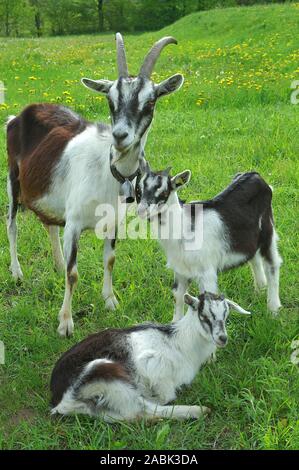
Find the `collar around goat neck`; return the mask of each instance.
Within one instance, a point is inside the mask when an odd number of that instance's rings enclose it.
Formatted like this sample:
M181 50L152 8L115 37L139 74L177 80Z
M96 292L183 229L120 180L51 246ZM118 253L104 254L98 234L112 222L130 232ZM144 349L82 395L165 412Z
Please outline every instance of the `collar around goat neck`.
M111 144L110 151L110 169L113 176L118 182L122 184L127 180L131 181L141 172L140 167L140 163L136 171L132 174L128 176L123 176L117 169L115 165L115 164L112 163L113 157L112 146Z
M140 166L140 161L137 170L132 174L128 176L124 176L117 170L116 165L112 163L113 157L112 146L111 144L110 151L110 169L111 173L116 180L122 185L127 181L131 182L137 177L135 186L135 190L134 197L138 203L140 202L141 194L140 190L139 183L141 179L142 173ZM144 151L142 151L142 159L145 159L144 155ZM129 200L128 202L134 202L130 200Z

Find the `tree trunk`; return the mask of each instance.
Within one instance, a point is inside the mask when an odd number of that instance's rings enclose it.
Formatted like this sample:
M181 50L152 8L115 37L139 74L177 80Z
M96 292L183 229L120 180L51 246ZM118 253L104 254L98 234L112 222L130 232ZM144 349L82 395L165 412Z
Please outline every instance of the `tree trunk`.
M9 19L9 8L7 4L6 8L5 17L5 33L7 37L10 36Z
M39 11L38 10L35 14L35 24L37 33L37 37L41 37L42 33L41 28L41 16Z
M119 10L120 18L120 25L125 25L123 24L125 24L124 13L124 6L123 2L121 2ZM121 28L119 25L119 29L121 29Z
M99 31L102 32L103 32L104 26L104 18L103 5L103 1L105 0L98 0L98 13Z

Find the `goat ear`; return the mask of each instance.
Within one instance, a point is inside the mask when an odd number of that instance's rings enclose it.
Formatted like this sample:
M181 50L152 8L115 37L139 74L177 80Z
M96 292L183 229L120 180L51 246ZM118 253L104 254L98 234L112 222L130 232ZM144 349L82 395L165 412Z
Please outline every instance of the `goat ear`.
M84 86L95 91L106 94L108 93L112 85L113 85L113 81L105 80L94 80L86 78L82 78L81 81Z
M184 300L185 304L189 305L190 306L195 310L197 310L199 305L199 300L195 297L192 296L187 293L185 293L184 296Z
M236 303L231 300L230 300L226 298L227 299L225 299L227 303L231 308L239 313L249 315L251 315L251 312L246 310L241 307Z
M184 81L184 77L180 74L176 74L156 85L155 86L157 97L159 98L174 92L179 89L182 85Z
M162 174L165 176L169 176L170 172L172 168L171 166L166 169L162 171Z
M191 177L191 173L190 170L186 170L178 174L171 179L171 184L173 189L177 189L185 185L189 182Z

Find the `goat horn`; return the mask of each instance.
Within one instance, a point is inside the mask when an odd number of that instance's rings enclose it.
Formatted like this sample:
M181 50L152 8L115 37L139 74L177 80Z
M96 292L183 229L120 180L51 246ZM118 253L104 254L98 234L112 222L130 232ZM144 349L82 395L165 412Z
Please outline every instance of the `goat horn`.
M144 77L149 79L154 68L156 62L163 48L169 44L177 44L177 42L175 38L168 36L170 37L165 37L156 42L148 53L144 60L143 64L140 70L139 75Z
M126 58L125 49L123 38L121 34L120 33L116 33L116 39L117 57L118 73L119 77L125 77L125 78L129 76Z

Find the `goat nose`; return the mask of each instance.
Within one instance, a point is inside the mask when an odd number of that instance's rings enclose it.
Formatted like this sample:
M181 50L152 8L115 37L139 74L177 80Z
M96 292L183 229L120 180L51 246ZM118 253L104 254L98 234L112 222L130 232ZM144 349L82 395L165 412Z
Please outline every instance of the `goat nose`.
M119 142L124 140L124 139L128 137L128 132L125 132L113 131L113 134L112 132L114 139L115 137L115 140Z
M224 344L224 346L227 342L227 335L223 334L222 334L218 336L220 337L219 338L220 342Z

